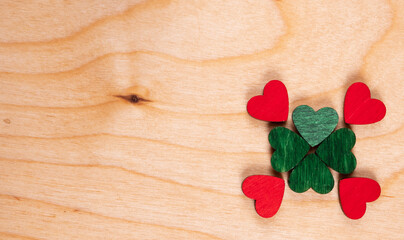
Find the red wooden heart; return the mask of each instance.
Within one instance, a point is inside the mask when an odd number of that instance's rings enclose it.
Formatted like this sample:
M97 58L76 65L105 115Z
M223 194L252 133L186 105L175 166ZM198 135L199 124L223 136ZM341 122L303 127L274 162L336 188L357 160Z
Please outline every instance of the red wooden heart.
M366 202L371 202L377 200L380 195L381 191L380 185L375 181L371 179L367 178L348 178L340 181L339 186L339 191L340 201L342 209L346 216L352 219L359 219L365 214L366 210Z
M243 182L242 187L243 193L248 197L257 201L255 203L255 208L257 212L260 216L265 218L269 218L275 215L279 209L282 202L285 187L285 183L283 179L271 176L261 175L255 175L247 177Z
M263 95L255 96L250 99L247 104L247 110L250 115L255 118L261 120L273 122L282 122L287 120L288 116L289 107L288 96L287 90L285 86L281 81L277 80L272 80L266 84L265 89L264 87Z
M344 114L345 122L349 124L369 124L377 122L383 119L386 113L386 108L383 102L379 100L370 98L371 94L369 89L365 83L358 82L351 85L348 89L345 97L344 110Z

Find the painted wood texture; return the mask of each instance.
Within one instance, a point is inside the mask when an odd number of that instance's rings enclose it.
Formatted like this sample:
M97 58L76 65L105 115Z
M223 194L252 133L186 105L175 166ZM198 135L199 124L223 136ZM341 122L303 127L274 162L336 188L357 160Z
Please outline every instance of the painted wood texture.
M286 172L290 170L296 166L305 156L309 152L310 147L306 141L296 133L287 128L283 127L277 127L272 129L268 137L269 142L271 146L274 150L271 157L271 165L274 170L278 172Z
M23 1L5 0L0 2L0 158L0 239L268 239L307 238L330 239L403 239L404 180L403 71L404 5L401 0L337 1L282 0L278 1L138 0L116 1L75 0L65 1ZM273 218L263 219L254 211L251 200L241 192L241 183L249 175L276 175L270 166L270 149L267 137L274 125L253 118L246 112L246 103L251 97L262 94L263 87L271 79L283 80L288 89L291 110L304 103L316 109L332 106L342 117L345 92L352 82L363 81L368 85L374 98L382 100L387 108L386 118L376 124L351 126L358 140L353 150L358 162L354 176L373 178L381 184L382 193L362 219L355 221L348 219L341 210L336 186L329 194L321 195L311 190L299 195L286 187L281 209ZM293 129L289 111L289 118L284 126ZM337 128L345 126L341 117ZM332 171L336 183L339 175ZM288 174L279 174L286 181Z
M280 207L282 202L285 189L285 181L281 178L265 175L253 175L248 177L243 181L242 186L242 190L245 195L250 198L254 200L255 209L260 216L265 218L269 218L274 216L278 211Z
M341 206L346 216L352 219L359 219L365 214L367 206L367 202L371 202L375 201L380 197L381 191L380 185L376 181L372 179L366 178L347 178L341 180L339 184L339 191Z
M292 190L298 193L302 193L306 191L311 188L316 192L322 194L327 194L333 189L334 185L334 181L333 176L328 168L324 162L315 154L311 153L304 158L291 172L288 180L289 186Z
M305 105L301 105L296 108L293 112L292 116L293 122L296 128L299 132L302 137L313 147L317 146L320 143L327 137L331 134L337 125L339 120L337 112L333 109L329 107L325 107L315 111L309 106Z
M322 142L316 150L316 153L325 164L341 174L349 174L353 172L356 167L357 163L355 155L352 153L352 149L355 145L356 139L354 132L348 128L341 128L331 134L327 139Z
M346 123L351 124L371 124L379 121L383 119L386 113L386 108L383 102L377 99L372 99L370 91L368 87L364 83L360 82L356 82L349 87L346 94L345 98L344 107L344 118Z
M253 117L260 120L271 122L284 122L288 119L289 107L289 103L287 90L285 86L281 81L277 80L271 80L266 84L264 88L263 95L255 96L250 99L247 103L247 112Z

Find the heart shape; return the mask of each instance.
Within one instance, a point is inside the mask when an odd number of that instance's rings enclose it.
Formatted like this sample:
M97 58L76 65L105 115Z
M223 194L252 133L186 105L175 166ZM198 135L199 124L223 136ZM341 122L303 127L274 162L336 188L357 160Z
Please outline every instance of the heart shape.
M286 128L282 127L277 127L272 129L268 137L269 141L271 145L275 150L271 158L271 164L274 169L278 172L286 172L290 170L296 166L304 157L307 153L309 151L310 147L304 139L294 132Z
M359 219L365 214L366 210L366 202L371 202L377 200L380 195L381 191L380 185L375 181L371 179L367 178L347 178L340 181L339 186L339 193L340 201L342 209L346 216L352 219Z
M383 119L386 113L386 108L383 102L379 100L370 98L371 96L370 91L367 85L361 82L358 82L351 85L348 89L345 97L344 110L344 114L345 122L349 124L369 124L377 122Z
M316 112L310 107L306 105L301 105L296 108L293 112L292 117L294 123L297 129L303 138L313 147L317 145L330 135L335 128L338 122L338 116L337 112L333 109L328 107L322 108Z
M272 122L282 122L287 120L288 116L289 106L288 95L287 90L285 86L281 81L277 80L273 80L268 82L264 88L263 95L253 97L248 101L247 106L247 112L253 117L257 119Z
M314 154L309 154L297 165L295 169L293 169L289 177L289 187L294 191L298 193L304 192L311 188L318 193L323 194L330 192L333 188L334 184L334 180L332 175L330 171L324 163Z
M349 174L353 172L356 167L357 162L355 157L351 150L354 146L356 141L356 137L353 131L347 128L341 128L333 133L323 141L317 149L316 153L325 164L333 169L338 172L344 174Z
M255 204L255 208L257 212L260 216L265 218L269 218L275 215L279 209L284 195L285 184L283 179L271 176L263 175L255 175L247 177L243 182L242 185L242 190L245 195L250 198L256 200Z

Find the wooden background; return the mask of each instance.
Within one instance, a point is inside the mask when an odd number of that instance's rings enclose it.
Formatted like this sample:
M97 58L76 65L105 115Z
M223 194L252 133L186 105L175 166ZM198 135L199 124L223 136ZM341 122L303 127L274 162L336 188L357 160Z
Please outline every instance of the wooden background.
M330 0L326 1L292 0L271 1L267 0L147 0L107 1L89 0L31 1L1 0L0 8L0 239L291 239L404 239L404 139L403 134L404 0ZM250 117L245 110L247 99L262 92L265 83L272 79L282 80L288 88L291 110L304 103L317 109L327 106L335 108L339 114L341 128L344 95L349 85L358 80L369 85L374 97L382 99L387 107L387 116L377 124L352 127L358 138L354 151L359 163L353 176L372 177L382 185L382 194L378 201L368 204L368 211L360 221L349 220L341 210L336 186L330 194L320 195L310 190L303 194L294 193L287 186L281 209L273 219L262 219L255 212L252 201L241 193L241 181L251 174L275 174L270 166L270 147L266 137L273 126ZM293 127L289 118L287 127ZM333 171L336 181L340 177Z

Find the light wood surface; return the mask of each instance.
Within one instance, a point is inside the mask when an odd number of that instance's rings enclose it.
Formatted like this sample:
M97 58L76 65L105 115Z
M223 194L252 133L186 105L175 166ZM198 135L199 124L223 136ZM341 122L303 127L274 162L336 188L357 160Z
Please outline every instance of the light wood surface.
M98 1L94 0L36 1L2 0L0 7L0 239L316 239L404 239L404 139L403 134L404 4L402 0L337 1L281 0L222 1L204 0L156 0ZM247 99L261 93L266 82L272 79L282 80L288 88L292 111L297 105L306 104L316 109L328 106L336 109L340 117L338 127L343 126L342 113L344 96L348 86L355 81L363 81L369 86L374 96L384 101L388 110L385 119L376 124L352 127L358 138L353 150L359 162L353 176L370 177L381 183L382 194L378 201L368 204L368 211L361 220L352 221L341 212L336 187L328 195L320 195L311 190L303 194L294 193L287 186L281 209L273 219L262 219L255 213L252 200L241 194L241 181L251 174L275 174L270 166L270 147L266 137L273 126L250 117L245 110ZM290 115L286 127L293 127ZM335 181L340 177L333 171Z

